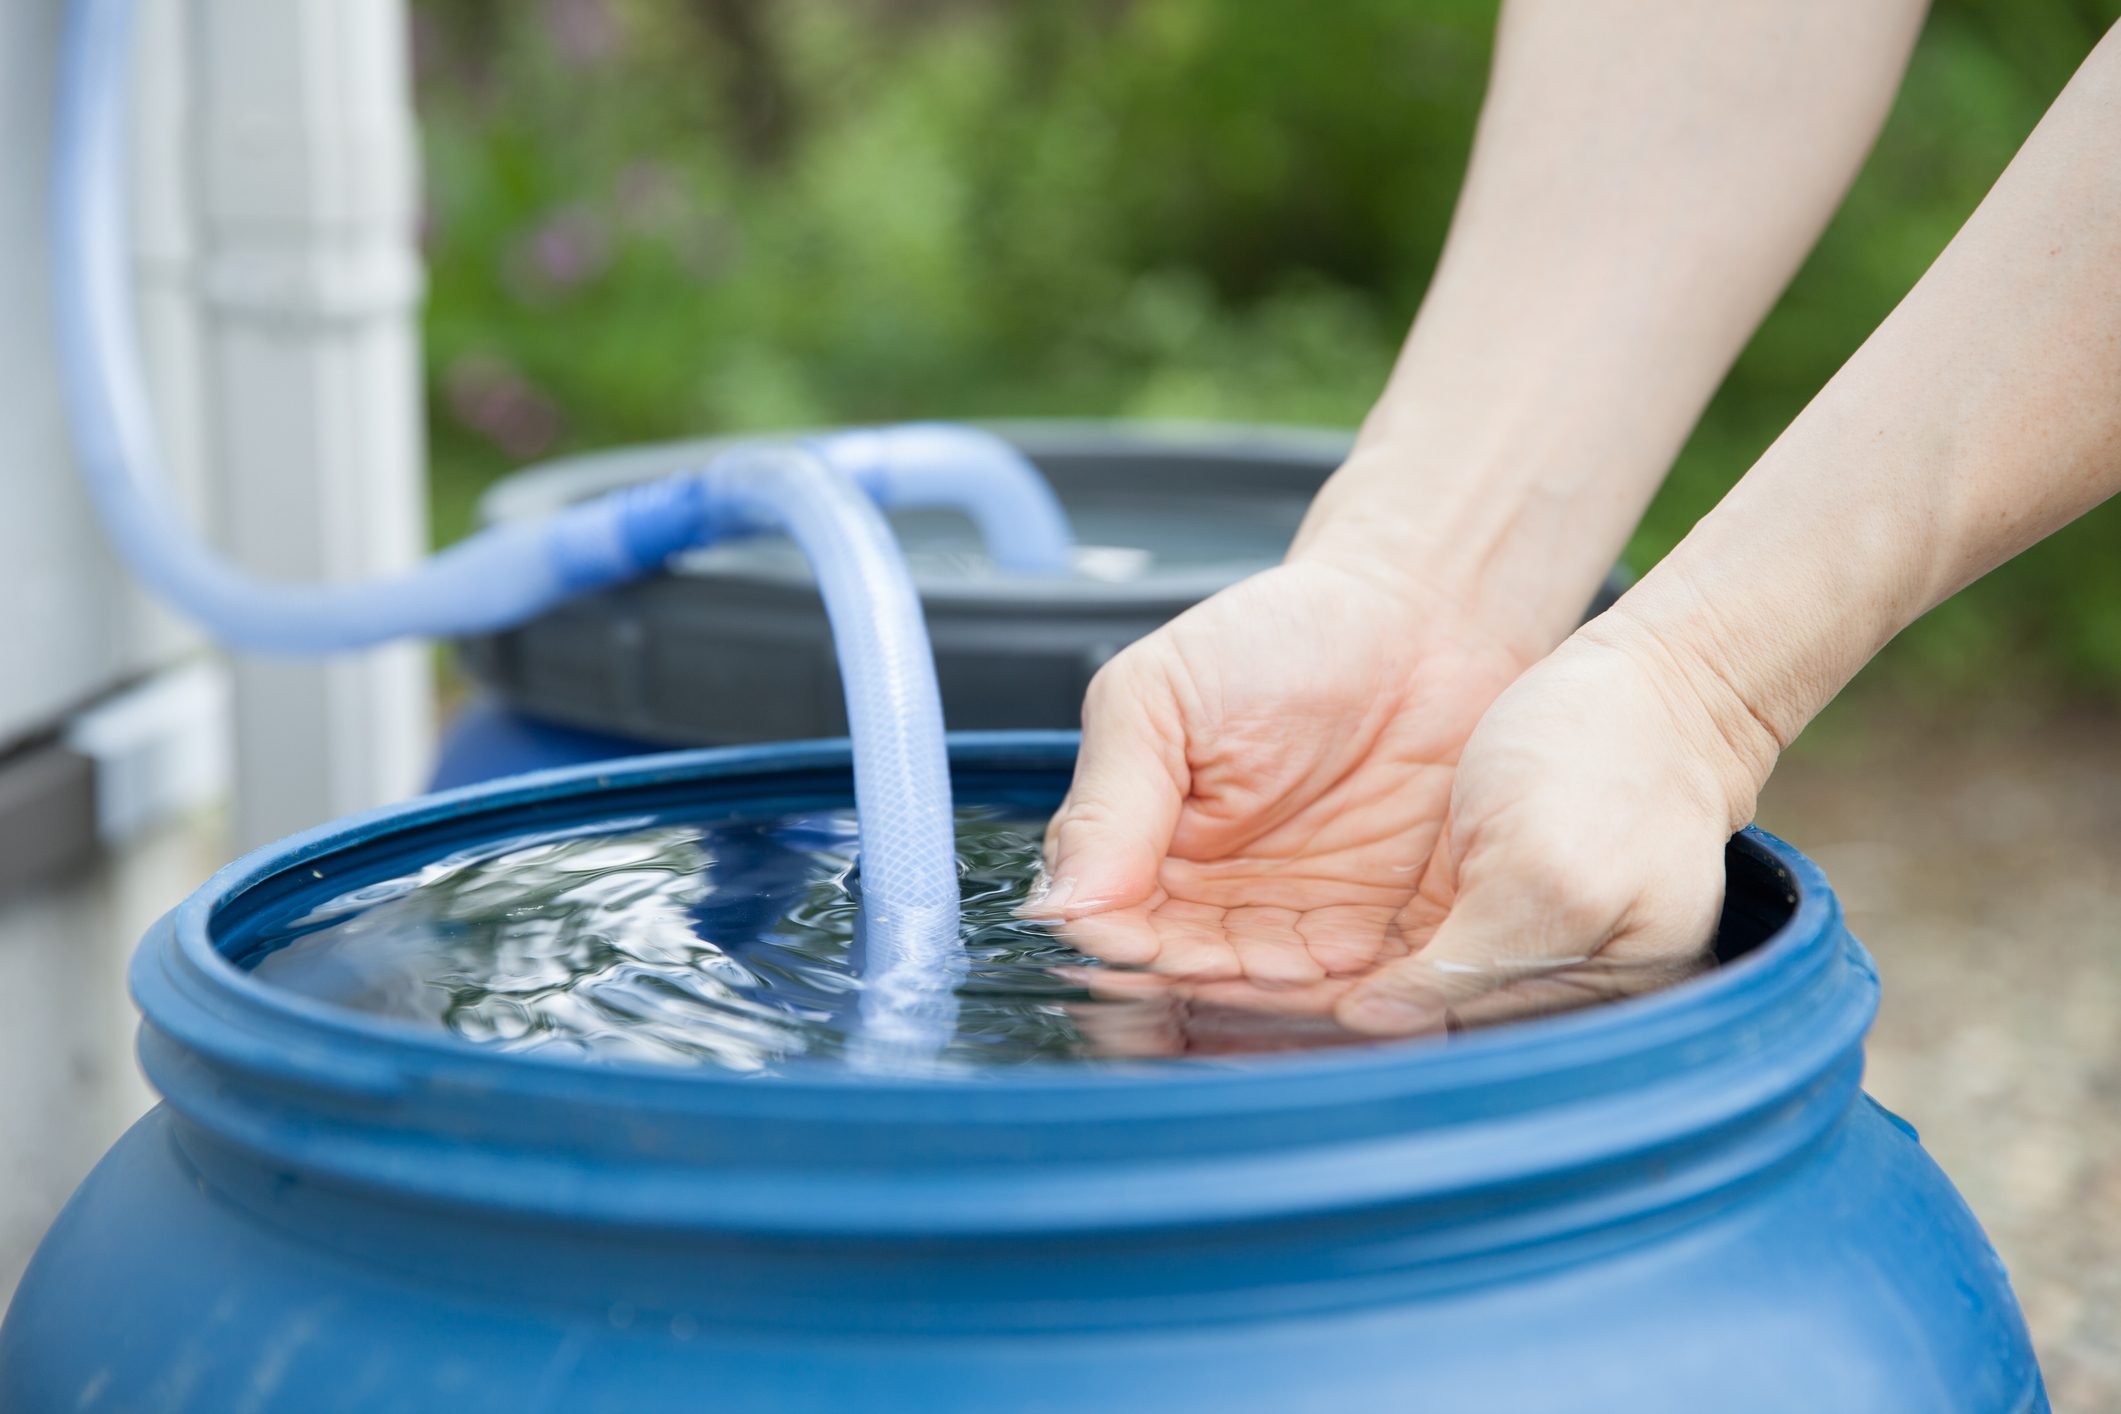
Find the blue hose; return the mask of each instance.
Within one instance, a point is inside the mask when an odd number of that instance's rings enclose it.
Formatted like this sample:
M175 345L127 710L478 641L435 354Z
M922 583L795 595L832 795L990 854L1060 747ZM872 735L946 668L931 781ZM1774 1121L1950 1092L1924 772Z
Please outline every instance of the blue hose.
M818 448L827 461L849 475L883 508L942 504L963 510L973 519L996 566L1017 574L1067 574L1071 568L1073 538L1065 512L1049 485L1017 448L995 434L957 424L921 423L840 433L817 439Z
M167 491L138 353L126 252L125 102L135 0L73 0L67 17L57 130L54 248L59 349L67 407L89 493L118 553L140 579L231 647L281 653L329 653L410 635L441 636L488 631L530 619L567 597L650 573L677 551L735 531L737 524L684 477L585 502L533 527L501 527L475 535L400 577L353 585L295 586L260 581L227 564L187 529ZM997 565L1018 572L1061 573L1068 567L1069 535L1057 501L1021 453L996 437L970 429L917 425L816 438L817 453L890 505L943 504L967 509L989 539Z

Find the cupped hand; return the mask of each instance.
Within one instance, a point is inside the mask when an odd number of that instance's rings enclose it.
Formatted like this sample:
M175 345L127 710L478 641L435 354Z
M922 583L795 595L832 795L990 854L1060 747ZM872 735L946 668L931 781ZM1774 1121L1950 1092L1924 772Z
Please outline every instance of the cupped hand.
M1440 838L1401 924L1415 947L1366 976L1337 1001L1337 1016L1354 1029L1394 1034L1569 1008L1666 986L1706 965L1722 902L1726 843L1751 817L1755 797L1782 744L1720 682L1614 612L1578 633L1499 696L1465 745Z
M1215 596L1116 657L1096 677L1085 705L1083 746L1071 792L1047 830L1046 878L1027 911L1066 920L1071 943L1106 962L1183 980L1199 1000L1244 1005L1262 989L1279 993L1273 1009L1332 1012L1334 1000L1364 975L1419 946L1419 892L1441 833L1461 750L1482 715L1527 659L1446 597L1410 582L1320 560L1301 560L1268 571Z
M1115 659L1092 685L1075 783L1047 832L1047 879L1029 910L1062 920L1071 943L1104 962L1144 972L1186 1005L1324 1018L1365 1034L1414 1034L1567 1008L1664 986L1705 965L1721 902L1724 844L1745 822L1778 744L1703 677L1609 614L1533 667L1447 601L1323 562L1293 562L1211 599Z

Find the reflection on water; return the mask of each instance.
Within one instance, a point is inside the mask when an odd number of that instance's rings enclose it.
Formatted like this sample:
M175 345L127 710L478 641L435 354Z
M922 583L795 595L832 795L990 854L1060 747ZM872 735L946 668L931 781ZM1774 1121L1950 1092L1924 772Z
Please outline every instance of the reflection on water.
M261 979L341 1006L437 1025L471 1041L517 1051L558 1051L589 1058L770 1071L791 1056L842 1058L849 1053L860 1000L855 818L848 812L707 825L617 821L598 834L519 838L434 862L417 872L341 895L286 928L253 965ZM958 831L967 970L958 990L958 1022L940 1063L951 1068L1077 1057L1236 1053L1348 1043L1356 1039L1330 1023L1330 996L1305 988L1226 993L1210 1002L1165 974L1117 968L1079 953L1046 925L1015 916L1037 867L1042 823L961 810Z

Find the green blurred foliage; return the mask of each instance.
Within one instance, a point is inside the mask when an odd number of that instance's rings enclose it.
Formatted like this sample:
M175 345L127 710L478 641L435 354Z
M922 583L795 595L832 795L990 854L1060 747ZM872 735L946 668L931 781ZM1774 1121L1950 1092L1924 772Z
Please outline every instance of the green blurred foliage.
M1379 388L1440 247L1483 87L1494 4L1471 0L756 0L431 0L417 8L433 284L427 321L438 535L462 534L478 488L526 459L631 440L846 420L1051 414L1160 415L1353 424ZM1845 359L1943 247L2117 11L2115 0L1942 0L1882 140L1841 213L1710 409L1630 550L1638 567L1670 548ZM1930 615L1888 653L1887 677L1925 693L2002 680L2121 697L2121 518L2109 507Z

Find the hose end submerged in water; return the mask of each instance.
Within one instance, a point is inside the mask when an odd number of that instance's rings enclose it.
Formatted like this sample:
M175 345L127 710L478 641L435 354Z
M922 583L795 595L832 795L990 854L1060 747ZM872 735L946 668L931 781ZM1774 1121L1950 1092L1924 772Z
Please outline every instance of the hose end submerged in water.
M839 661L853 751L864 939L862 1027L878 1039L874 1059L940 1052L954 1030L956 980L962 967L954 815L940 691L920 599L888 524L876 504L808 447L745 447L723 454L700 473L708 501L741 524L784 531L814 566Z

